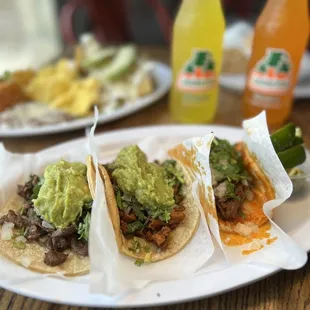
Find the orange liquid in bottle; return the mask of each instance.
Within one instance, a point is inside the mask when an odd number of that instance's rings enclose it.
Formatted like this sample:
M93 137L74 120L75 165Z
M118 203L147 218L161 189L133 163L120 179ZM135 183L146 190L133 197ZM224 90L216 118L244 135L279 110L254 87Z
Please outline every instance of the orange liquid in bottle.
M269 0L266 5L256 24L255 29L251 58L248 65L246 89L243 98L243 114L244 118L250 118L260 113L261 111L266 110L268 124L272 127L277 127L283 124L289 116L292 108L293 97L293 93L297 80L301 59L306 47L309 34L309 30L308 7L307 0Z

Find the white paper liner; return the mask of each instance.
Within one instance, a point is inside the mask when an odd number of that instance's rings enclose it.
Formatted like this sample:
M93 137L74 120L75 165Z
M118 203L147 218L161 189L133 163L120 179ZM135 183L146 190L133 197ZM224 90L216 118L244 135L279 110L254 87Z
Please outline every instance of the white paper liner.
M96 193L96 197L102 197L96 200L92 212L92 220L90 234L90 254L91 262L90 285L90 292L93 293L119 297L133 290L137 290L141 289L149 283L155 281L164 281L180 279L192 276L197 270L205 264L212 255L214 250L212 240L207 226L202 215L199 227L192 239L183 250L172 257L155 263L145 264L140 267L134 266L134 259L129 258L119 253L117 246L111 221L110 221L104 193L104 186L97 172ZM138 146L147 154L150 161L156 159L162 160L167 158L167 150L172 147L166 143L162 144L160 139L156 137L148 137L138 143ZM107 163L106 158L99 158L99 163ZM195 194L195 184L193 190ZM199 205L199 199L196 204ZM113 159L112 155L109 160Z
M65 160L69 162L79 162L86 163L86 157L89 155L96 156L90 151L95 148L90 146L87 139L85 139L85 143L81 146L69 149L65 152L61 154L57 152L49 152L25 154L17 154L6 151L2 143L0 145L0 171L1 175L0 182L0 208L5 206L12 196L16 195L17 191L17 184L23 184L29 180L30 173L31 174L43 175L45 169L47 165L58 162L60 160ZM82 277L65 277L61 272L54 274L42 274L33 272L23 268L17 264L9 262L10 265L8 269L0 268L0 278L11 285L24 282L38 280L48 277L58 277L70 281L81 281ZM96 107L95 112L95 121L92 130L92 135L95 129L98 117L98 112ZM26 260L30 258L23 257L22 251L21 250L21 257ZM5 257L0 258L8 261Z
M275 190L276 198L264 204L264 211L266 215L270 220L271 229L267 232L271 234L268 238L260 240L256 239L247 244L239 246L227 246L222 243L219 233L219 227L217 221L211 221L210 228L212 232L223 251L229 263L264 263L274 265L286 269L296 269L302 267L305 263L307 259L307 253L303 250L286 234L270 219L272 210L280 205L289 198L292 192L292 184L277 155L274 149L270 139L268 128L264 111L261 114L254 118L243 122L243 126L245 130L244 136L244 140L250 152L255 155L262 168L271 181ZM242 250L253 250L258 248L263 244L263 248L247 255L242 254ZM267 239L271 239L277 237L273 243L267 245ZM210 179L205 181L210 186Z

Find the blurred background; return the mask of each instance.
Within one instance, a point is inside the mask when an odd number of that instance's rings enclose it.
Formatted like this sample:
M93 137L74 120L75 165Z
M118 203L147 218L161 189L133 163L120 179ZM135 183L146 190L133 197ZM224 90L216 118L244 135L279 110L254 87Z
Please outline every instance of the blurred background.
M94 31L100 41L110 43L132 41L137 44L152 45L167 45L170 37L171 26L180 4L180 0L113 0L37 0L0 0L0 37L1 43L0 54L1 64L0 71L4 67L18 68L23 64L33 64L37 66L60 54L66 44L72 44L82 33ZM265 2L261 0L252 1L244 0L223 0L223 5L228 25L239 19L245 19L254 22Z

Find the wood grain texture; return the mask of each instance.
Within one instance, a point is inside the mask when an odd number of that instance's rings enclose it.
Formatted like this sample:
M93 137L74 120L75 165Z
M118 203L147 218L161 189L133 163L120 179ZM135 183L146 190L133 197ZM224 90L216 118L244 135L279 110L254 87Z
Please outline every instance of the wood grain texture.
M282 271L276 274L251 285L223 294L207 299L171 306L148 308L152 310L168 309L166 310L193 310L216 309L220 310L233 309L251 309L272 310L285 309L289 310L300 309L310 309L310 261L306 266L296 271ZM97 132L104 132L116 129L138 126L173 123L170 117L168 109L168 97L166 96L155 104L131 116L113 122L105 125L99 126ZM9 139L1 139L7 149L13 152L19 152L21 153L38 151L46 147L50 146L76 138L84 136L84 130L79 130L73 132L41 137L37 137ZM0 289L0 310L17 310L21 309L42 310L80 310L88 308L65 306L43 302L34 299L28 298ZM239 126L242 120L240 110L240 95L221 89L220 102L217 115L214 123L226 125ZM301 100L296 102L290 119L302 128L307 146L310 147L310 100ZM169 62L169 51L162 48L150 47L142 50L152 57L165 62Z

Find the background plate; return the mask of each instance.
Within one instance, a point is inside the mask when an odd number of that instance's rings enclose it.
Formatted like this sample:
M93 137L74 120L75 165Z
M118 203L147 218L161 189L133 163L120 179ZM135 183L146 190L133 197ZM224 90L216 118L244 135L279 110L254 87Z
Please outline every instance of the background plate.
M220 75L219 84L223 87L236 92L240 93L244 91L246 82L246 76L243 74L226 74L228 73ZM310 79L306 80L304 80L296 85L296 86L294 90L294 96L296 99L309 98L310 96Z
M120 108L109 114L103 114L99 115L98 124L104 124L116 120L134 113L152 104L153 104L167 93L171 85L171 69L166 65L159 62L152 62L154 68L152 72L156 84L156 88L154 92L146 96L140 98L133 104L128 104L121 108ZM93 125L93 116L46 126L24 128L8 129L0 129L0 137L8 137L29 136L51 134L74 130Z
M211 296L246 285L279 271L277 267L266 265L242 264L224 267L225 262L217 246L216 250L208 265L210 272L194 276L190 279L157 283L151 284L141 291L129 295L115 302L108 297L101 295L89 295L87 286L88 276L67 280L52 278L37 279L36 274L21 267L13 264L0 257L0 267L9 269L12 273L16 272L27 275L32 275L33 279L26 282L17 282L9 284L0 279L0 285L4 288L23 295L47 301L65 304L94 307L130 307L159 305L182 302ZM159 126L155 127L142 127L96 135L96 140L99 145L100 161L106 160L116 155L118 150L124 146L136 142L146 136L157 136L161 137L159 144L168 142L172 145L192 136L200 136L214 131L219 138L229 138L232 143L242 139L242 130L238 128L218 126ZM308 188L306 196L292 199L275 210L274 220L285 231L305 250L310 251L310 238L304 238L309 235L310 227L309 209L310 211L310 192ZM46 149L40 153L56 152L63 155L68 148L84 144L86 139L78 139Z

